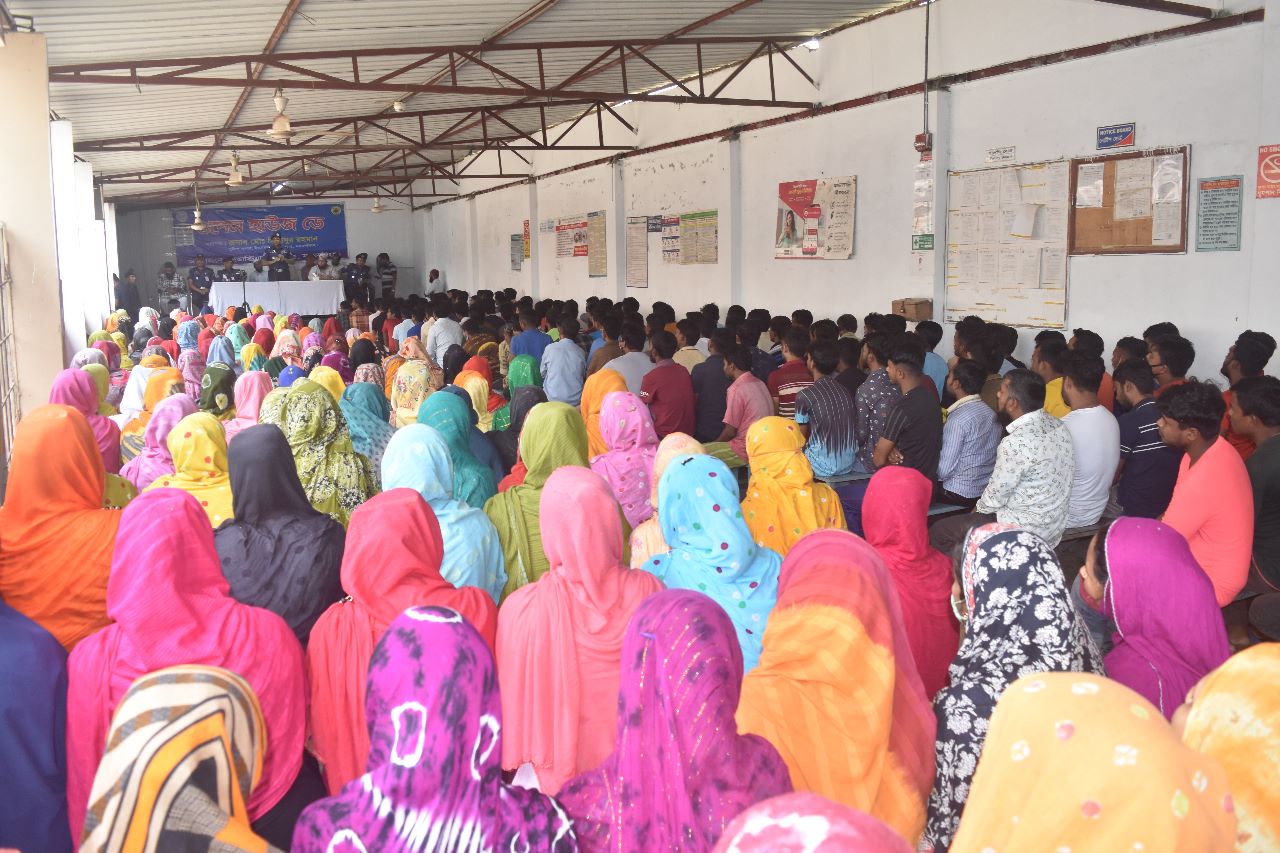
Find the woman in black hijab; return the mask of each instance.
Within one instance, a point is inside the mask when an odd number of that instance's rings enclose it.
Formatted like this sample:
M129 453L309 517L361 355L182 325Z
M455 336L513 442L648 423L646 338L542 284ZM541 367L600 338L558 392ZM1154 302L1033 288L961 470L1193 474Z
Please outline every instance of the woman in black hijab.
M355 370L364 364L369 363L381 364L381 362L373 342L364 338L358 338L351 347L349 358L351 369Z
M442 366L446 384L452 384L454 379L462 370L469 357L463 347L455 344L447 348L444 355Z
M314 624L327 607L344 597L339 575L346 535L342 526L326 515L313 509L300 483L292 453L282 431L273 424L260 424L238 432L228 451L234 518L215 530L215 544L232 597L242 603L267 609L283 617L305 647Z
M511 425L505 430L495 430L484 434L497 451L505 470L504 477L517 463L519 439L523 424L530 410L539 403L546 402L548 398L542 388L535 385L518 387L513 396L510 405Z

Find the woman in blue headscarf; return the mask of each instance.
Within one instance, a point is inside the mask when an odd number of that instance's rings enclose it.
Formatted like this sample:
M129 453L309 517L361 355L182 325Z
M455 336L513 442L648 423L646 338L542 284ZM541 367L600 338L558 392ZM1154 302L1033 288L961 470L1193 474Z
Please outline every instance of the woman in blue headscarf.
M440 525L444 543L444 556L440 571L445 580L456 587L472 586L483 589L498 603L507 579L502 548L496 529L484 512L454 498L452 461L446 440L434 428L419 423L404 426L391 438L382 457L383 489L408 488L418 492L431 507Z
M472 451L469 441L471 407L458 396L447 394L432 394L421 404L416 423L425 424L437 430L446 442L453 468L453 493L456 498L477 509L483 509L486 501L496 493L496 482L490 469L479 461Z
M776 601L781 558L777 553L753 542L741 510L736 479L722 461L707 455L681 455L670 462L658 485L658 515L670 552L653 557L642 566L665 583L667 587L700 591L714 599L731 617L743 652L744 670L749 672L758 662L767 619Z
M212 341L206 361L207 367L216 364L223 364L237 375L243 371L239 361L235 355L234 348L226 336L218 336Z
M177 330L176 338L180 351L194 350L198 350L198 339L200 328L199 323L194 320L187 320L180 324Z
M499 482L508 474L508 469L504 467L500 455L495 447L478 427L479 419L468 392L457 385L447 385L441 390L456 395L465 402L469 411L468 417L470 425L468 436L468 444L473 455L491 471L495 483Z
M385 449L396 431L389 424L390 406L381 389L368 383L355 383L345 388L338 404L347 422L355 450L369 459L375 472L380 469Z
M303 368L293 365L289 365L280 371L278 378L278 388L285 388L290 387L293 383L302 379L306 378L307 374Z

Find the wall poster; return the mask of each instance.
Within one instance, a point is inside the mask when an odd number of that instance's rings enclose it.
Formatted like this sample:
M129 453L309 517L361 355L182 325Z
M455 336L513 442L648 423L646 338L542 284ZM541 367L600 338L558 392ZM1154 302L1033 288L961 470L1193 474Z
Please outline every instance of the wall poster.
M510 265L512 271L520 271L522 266L524 238L522 234L510 234Z
M680 264L714 264L718 262L718 210L710 210L681 214L679 218L679 238Z
M1235 175L1202 179L1198 180L1196 251L1238 251L1241 247L1241 230L1244 175Z
M607 246L606 211L596 211L588 213L587 224L587 243L588 273L589 277L603 277L607 275Z
M579 215L557 219L555 227L556 237L556 257L586 257L588 253L588 222L586 216Z
M775 230L775 259L850 259L853 254L856 207L856 176L783 182L779 184L777 220Z
M648 243L649 223L651 219L660 219L660 217L632 216L627 218L626 229L626 287L643 288L648 286Z

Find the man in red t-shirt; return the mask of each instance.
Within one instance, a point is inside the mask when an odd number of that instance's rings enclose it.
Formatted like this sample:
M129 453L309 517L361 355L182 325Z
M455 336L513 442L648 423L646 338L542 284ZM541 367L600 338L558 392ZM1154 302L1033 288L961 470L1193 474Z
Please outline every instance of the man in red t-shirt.
M1231 389L1244 378L1261 376L1277 345L1275 339L1267 333L1245 330L1229 349L1221 369L1222 375L1227 378ZM1228 411L1222 420L1220 433L1245 461L1251 456L1255 449L1254 443L1248 436L1235 432L1232 428L1229 414L1234 395L1233 390L1227 390L1222 395Z
M804 389L813 385L814 381L807 365L806 356L810 337L805 329L793 328L784 337L782 348L784 363L770 374L767 385L775 404L776 415L794 420L796 396Z
M640 396L649 405L657 434L660 439L673 432L693 433L695 428L695 396L689 371L672 359L678 348L675 336L668 331L658 330L651 337L651 357L656 365L643 377Z

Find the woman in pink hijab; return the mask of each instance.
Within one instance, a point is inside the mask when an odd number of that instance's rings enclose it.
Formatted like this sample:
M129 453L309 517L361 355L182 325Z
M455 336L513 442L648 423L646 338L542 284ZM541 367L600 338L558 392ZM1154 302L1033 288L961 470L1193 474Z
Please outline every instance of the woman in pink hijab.
M738 734L735 718L742 683L743 658L731 620L719 604L703 594L689 590L665 590L649 596L634 613L623 639L615 750L600 766L569 781L557 797L573 820L580 851L680 850L686 853L708 853L736 815L759 801L792 791L788 768L775 748L760 736Z
M605 395L599 418L601 435L608 450L590 460L591 469L608 482L630 526L634 528L654 514L654 506L650 497L652 472L659 443L648 406L637 396L628 392L615 392Z
M531 762L542 792L555 795L566 781L578 773L599 766L614 748L616 709L623 635L631 616L645 598L663 588L661 582L647 572L633 572L622 563L622 529L617 504L602 478L581 467L565 466L548 477L540 501L539 523L550 568L541 579L512 593L499 611L497 642L498 670L506 729L503 745L502 766L509 771Z
M96 385L91 374L76 368L69 368L60 372L53 382L48 403L65 405L75 409L85 416L93 432L96 443L101 453L106 473L119 474L121 466L121 434L119 426L107 417L99 413L99 399Z
M263 400L274 388L270 375L263 371L247 371L237 378L234 388L236 418L223 423L227 443L242 430L258 424L259 411Z
M107 615L115 622L78 643L68 661L67 748L68 808L73 838L80 838L92 781L103 753L113 712L133 681L141 675L175 665L202 665L229 669L247 680L262 703L268 745L260 781L246 806L251 820L258 821L282 800L299 777L303 762L305 700L302 653L297 639L281 617L266 610L241 604L230 597L206 513L190 494L174 489L154 489L131 501L121 519L107 589ZM287 848L292 824L283 836Z
M175 394L160 401L154 408L145 429L144 436L145 446L141 452L122 467L120 474L132 483L140 492L160 477L174 474L175 468L167 442L168 434L183 418L198 411L195 402L185 394Z

